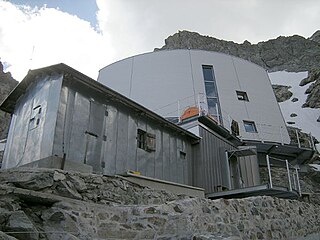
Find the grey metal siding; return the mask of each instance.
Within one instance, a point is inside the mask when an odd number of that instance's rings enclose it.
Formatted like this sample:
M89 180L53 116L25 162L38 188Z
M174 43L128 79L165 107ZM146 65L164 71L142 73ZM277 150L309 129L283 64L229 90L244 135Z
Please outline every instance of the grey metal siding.
M189 167L192 161L191 146L191 140L177 133L171 133L171 130L137 112L130 108L111 99L107 98L101 94L88 91L78 86L76 88L69 84L64 84L62 88L60 99L60 106L58 112L58 118L56 126L55 151L59 156L66 152L66 160L91 165L96 173L101 172L108 175L123 174L129 170L141 172L142 175L185 184L191 184L191 177ZM137 129L143 130L150 134L154 134L156 140L155 151L148 151L137 147ZM180 156L180 151L186 152L186 158L181 160ZM60 137L62 132L65 137Z
M229 163L226 157L226 151L238 149L233 144L224 139L205 127L199 126L199 133L202 138L200 144L195 146L193 156L194 161L193 166L193 185L195 186L204 188L206 193L211 193L228 189L229 176L227 174L227 168L229 168ZM244 187L254 186L260 184L259 168L256 154L253 156L238 157L238 166L241 173L241 179L242 183L239 182L239 186Z
M27 91L19 100L16 105L13 115L13 119L11 123L6 149L5 150L2 168L10 168L20 166L52 155L53 145L54 132L60 93L63 75L40 76L33 84L29 86Z
M202 139L199 146L195 146L195 150L194 175L194 186L205 188L206 193L210 193L218 191L219 188L223 187L227 187L227 183L224 175L225 175L224 169L227 162L226 160L225 151L228 150L235 149L235 147L230 143L217 136L213 133L205 128L200 126L199 129L200 135Z

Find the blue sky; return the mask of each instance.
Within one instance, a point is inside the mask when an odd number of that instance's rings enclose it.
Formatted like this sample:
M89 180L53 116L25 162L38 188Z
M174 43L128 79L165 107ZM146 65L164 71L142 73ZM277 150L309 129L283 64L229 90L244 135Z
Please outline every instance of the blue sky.
M20 82L29 70L63 62L91 77L96 78L100 69L109 64L130 56L151 51L164 45L164 40L180 30L187 30L229 41L241 43L245 40L255 43L282 36L288 36L296 34L309 38L315 31L320 29L320 0L191 0L23 0L0 0L0 59L15 78Z
M19 5L27 5L33 7L42 7L45 5L49 8L57 8L64 12L66 12L70 14L78 16L78 17L91 23L92 26L95 27L97 23L96 18L96 13L98 10L98 8L95 0L10 0L11 3Z

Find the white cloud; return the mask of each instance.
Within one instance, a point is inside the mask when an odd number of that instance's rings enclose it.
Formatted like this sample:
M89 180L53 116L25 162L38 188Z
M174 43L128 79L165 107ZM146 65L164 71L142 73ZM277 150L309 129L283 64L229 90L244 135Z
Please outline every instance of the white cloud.
M297 34L307 37L311 36L316 30L320 28L320 5L318 0L308 0L304 1L296 0L270 0L266 1L258 0L203 0L199 1L195 0L152 0L137 0L133 1L123 0L97 0L97 4L99 9L98 18L102 32L109 31L112 42L116 48L116 54L117 58L121 58L143 52L150 51L157 47L161 47L164 43L164 39L180 30L188 30L198 32L202 34L233 41L241 43L246 39L255 44L259 41L263 41L283 35L287 36Z
M266 1L258 0L155 0L95 0L99 9L97 16L99 32L90 27L90 23L56 9L48 8L35 9L18 7L6 1L0 0L0 57L11 65L7 70L11 72L16 79L21 80L29 68L36 68L56 63L63 62L96 79L99 69L116 60L141 53L150 51L164 44L164 39L180 30L188 30L222 39L238 42L242 42L246 39L253 43L281 36L297 34L307 37L311 36L320 26L320 5L318 0L270 0Z
M11 72L14 78L20 81L26 74L28 70L63 62L96 79L99 69L112 61L114 52L109 39L106 35L96 32L90 25L90 23L68 14L52 8L46 8L34 9L23 6L18 7L8 2L0 1L0 53L1 60L10 64L6 70Z

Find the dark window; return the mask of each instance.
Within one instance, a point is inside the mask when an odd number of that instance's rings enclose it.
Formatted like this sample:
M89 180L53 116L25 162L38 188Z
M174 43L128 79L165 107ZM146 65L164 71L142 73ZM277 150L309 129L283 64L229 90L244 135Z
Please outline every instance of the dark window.
M215 118L220 124L222 122L220 108L216 83L215 78L213 66L205 65L202 66L204 81L205 89L208 106L208 114Z
M246 133L247 132L251 132L256 133L257 131L257 129L254 122L252 121L243 121Z
M205 82L205 86L206 96L209 97L216 97L217 95L216 89L214 83L215 82Z
M208 111L211 115L216 116L218 115L218 105L217 98L207 98L208 106Z
M204 66L206 65L202 66L203 70L203 74L205 82L206 81L214 81L213 67L211 66Z
M138 148L145 149L146 134L147 134L146 132L140 129L138 129L137 132L137 144Z
M186 159L186 153L182 151L178 151L180 152L180 159Z
M245 101L249 101L248 97L246 92L242 91L236 91L237 96L238 100Z
M156 149L156 138L155 134L147 133L147 132L140 129L138 129L137 132L137 147L143 149L147 151L155 151Z

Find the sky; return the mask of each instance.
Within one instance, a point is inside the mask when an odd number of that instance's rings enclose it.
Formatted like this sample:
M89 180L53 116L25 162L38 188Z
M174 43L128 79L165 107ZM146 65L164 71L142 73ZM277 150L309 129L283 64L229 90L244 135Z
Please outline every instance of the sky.
M0 60L4 63L5 71L10 71L14 78L20 82L29 70L63 62L96 80L99 70L105 66L114 62L133 55L151 51L155 48L163 46L166 38L181 30L186 30L234 42L241 43L245 40L255 43L282 36L290 36L296 34L309 38L315 31L320 29L320 0L170 0L9 0L0 0Z

